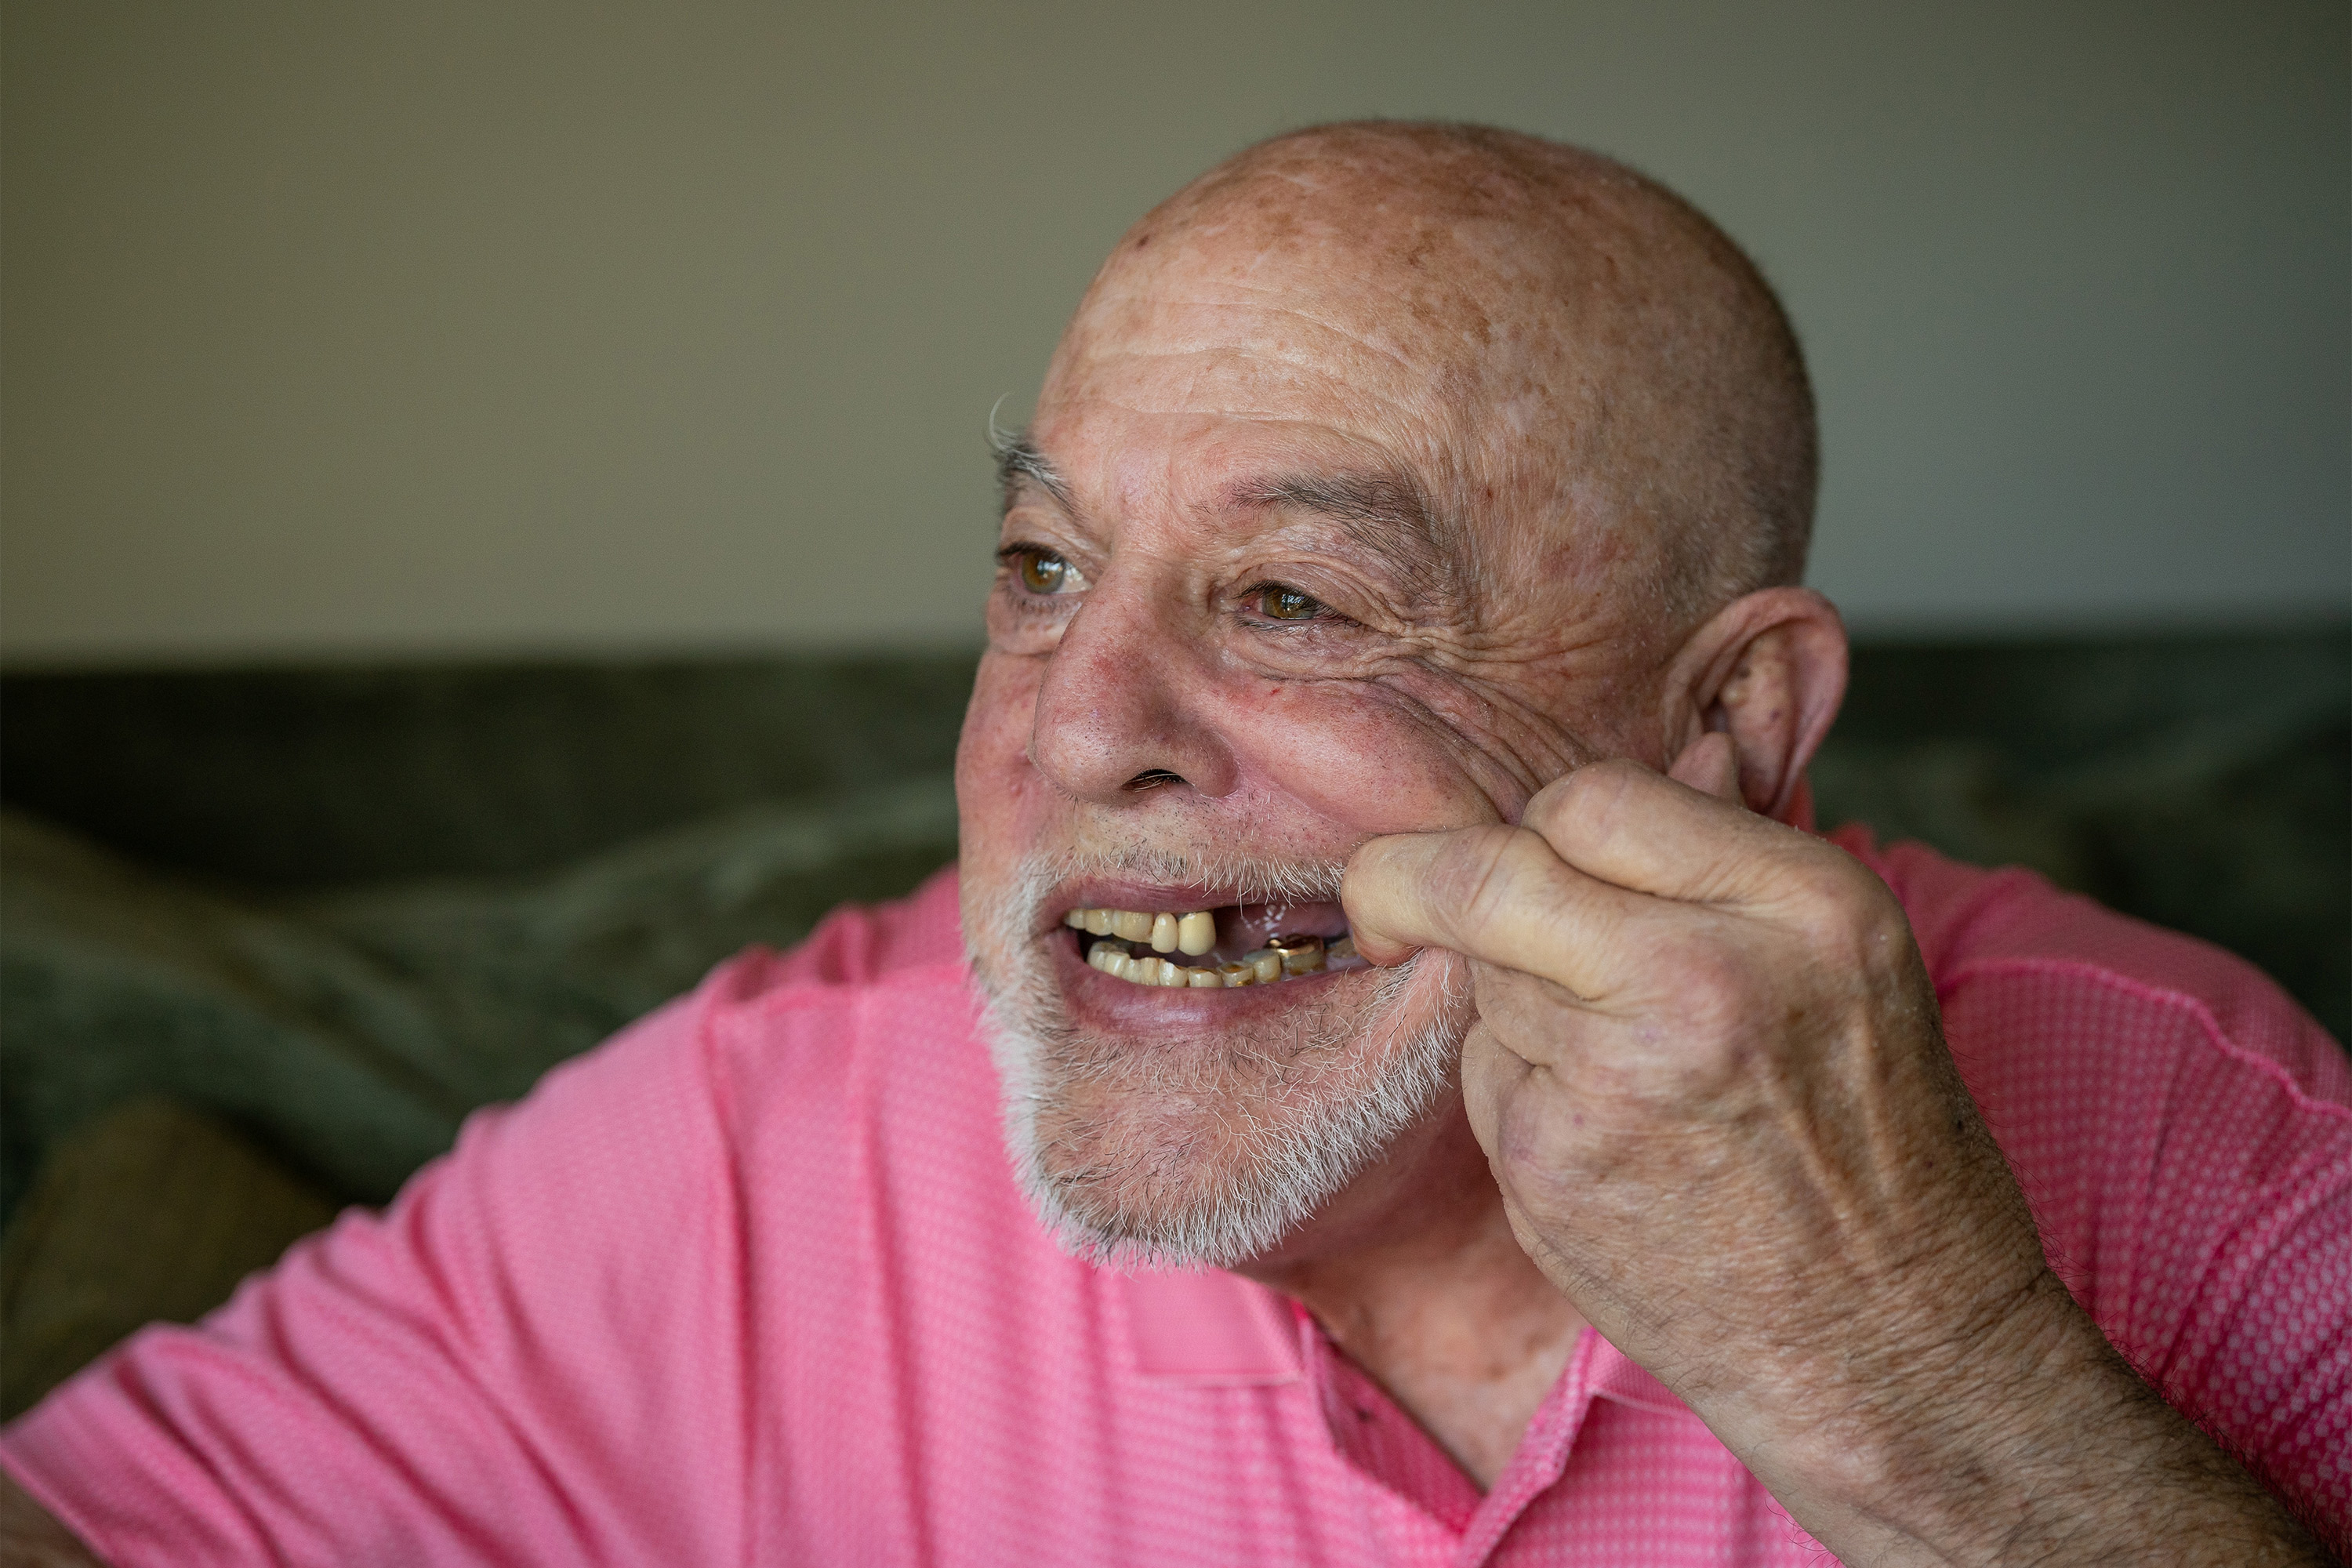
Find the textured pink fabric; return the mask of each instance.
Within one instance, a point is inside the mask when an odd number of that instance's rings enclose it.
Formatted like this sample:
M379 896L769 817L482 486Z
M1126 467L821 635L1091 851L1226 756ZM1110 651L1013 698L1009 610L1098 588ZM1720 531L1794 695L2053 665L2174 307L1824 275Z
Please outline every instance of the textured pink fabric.
M352 1212L195 1329L151 1328L0 1436L0 1461L105 1555L130 1563L1819 1563L1822 1552L1667 1390L1590 1332L1498 1484L1485 1497L1288 1303L1229 1275L1120 1278L1057 1254L1013 1188L958 949L952 880L943 875L902 905L839 914L791 955L751 953L509 1108L481 1112L383 1216ZM2341 1541L2352 1507L2352 1087L2338 1048L2258 974L2214 950L2119 918L2017 872L1989 874L1843 835L1904 897L1937 982L1953 1051L2022 1177L2069 1284L2135 1362Z

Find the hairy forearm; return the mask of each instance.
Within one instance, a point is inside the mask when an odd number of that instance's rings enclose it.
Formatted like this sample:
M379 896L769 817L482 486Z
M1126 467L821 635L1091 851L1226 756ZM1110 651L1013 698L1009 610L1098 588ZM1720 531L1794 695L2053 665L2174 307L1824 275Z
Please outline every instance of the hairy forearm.
M2045 1274L2018 1310L1948 1357L1929 1354L1885 1395L1858 1400L1844 1416L1797 1432L1772 1432L1775 1421L1733 1418L1733 1445L1798 1521L1848 1563L2118 1563L2309 1564L2332 1561L2318 1542L2238 1463L2138 1378L2054 1279Z

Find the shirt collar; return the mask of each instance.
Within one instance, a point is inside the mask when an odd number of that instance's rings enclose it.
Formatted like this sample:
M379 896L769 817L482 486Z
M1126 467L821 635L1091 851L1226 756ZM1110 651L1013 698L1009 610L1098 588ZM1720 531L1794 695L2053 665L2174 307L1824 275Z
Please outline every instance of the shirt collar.
M1288 1301L1255 1283L1218 1270L1112 1274L1113 1293L1123 1304L1133 1365L1139 1375L1201 1386L1256 1386L1304 1381L1297 1320Z
M1297 1310L1287 1300L1257 1284L1225 1272L1203 1270L1110 1275L1124 1309L1132 1363L1139 1375L1203 1386L1252 1386L1298 1383L1306 1378ZM1591 1342L1581 1373L1592 1395L1659 1414L1690 1415L1687 1406L1654 1377L1601 1337L1588 1331Z
M1586 1331L1592 1342L1591 1356L1585 1372L1594 1396L1656 1413L1696 1417L1682 1401L1650 1373L1592 1330Z

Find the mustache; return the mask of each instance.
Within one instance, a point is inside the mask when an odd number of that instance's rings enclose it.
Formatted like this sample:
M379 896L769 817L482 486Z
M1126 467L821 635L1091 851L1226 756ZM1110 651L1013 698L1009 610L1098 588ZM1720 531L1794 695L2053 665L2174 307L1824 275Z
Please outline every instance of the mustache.
M1092 876L1168 885L1231 889L1236 904L1281 906L1339 901L1347 861L1287 858L1129 845L1068 848L1024 858L1018 878L1026 903L1034 909L1061 885Z

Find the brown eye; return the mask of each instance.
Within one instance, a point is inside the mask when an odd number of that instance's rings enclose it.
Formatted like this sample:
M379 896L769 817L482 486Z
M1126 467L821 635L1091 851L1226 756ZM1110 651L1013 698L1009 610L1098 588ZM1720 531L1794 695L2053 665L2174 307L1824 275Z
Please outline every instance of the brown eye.
M1297 591L1276 585L1270 585L1259 591L1261 612L1272 619L1295 621L1313 618L1325 608L1319 602Z
M1040 595L1052 595L1059 592L1065 584L1070 571L1067 563L1056 556L1037 552L1025 552L1019 556L1018 570L1024 586L1033 593Z

